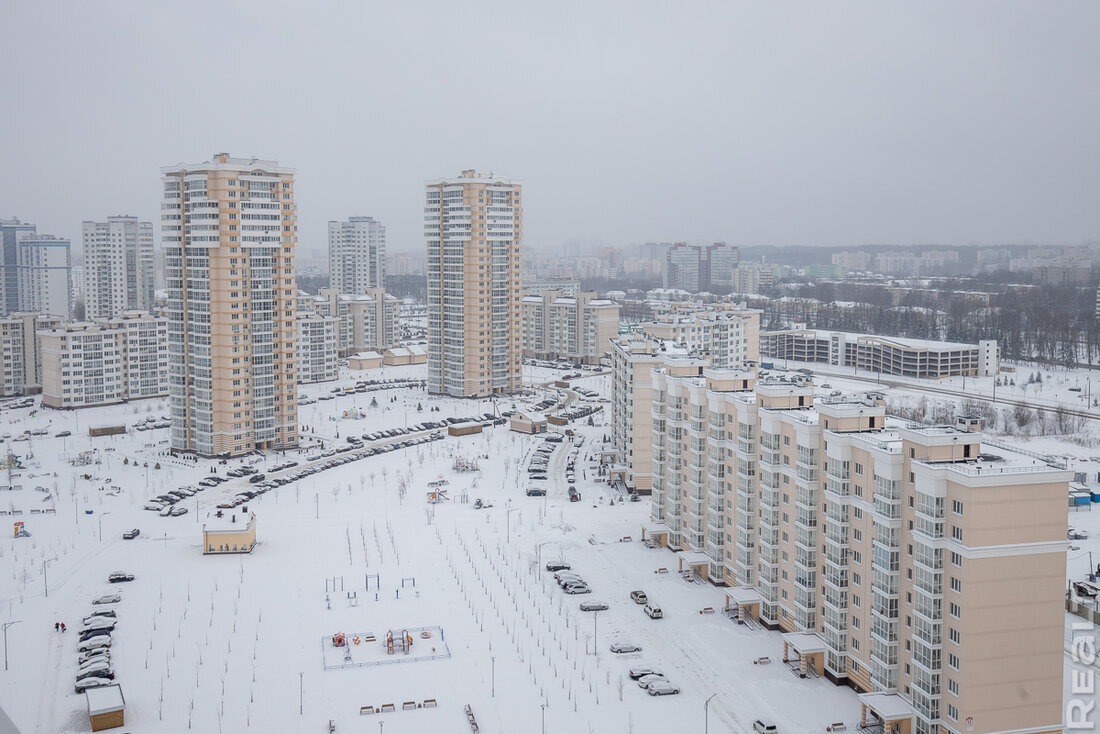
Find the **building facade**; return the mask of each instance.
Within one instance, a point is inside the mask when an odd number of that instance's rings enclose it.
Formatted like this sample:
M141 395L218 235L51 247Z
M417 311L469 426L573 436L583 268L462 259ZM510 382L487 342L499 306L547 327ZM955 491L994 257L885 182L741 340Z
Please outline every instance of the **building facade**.
M155 270L152 222L139 222L136 217L114 216L104 222L84 221L82 225L84 259L83 272L83 295L85 306L85 319L92 320L111 318L130 310L151 311L154 304Z
M330 288L342 293L355 294L365 293L368 289L385 288L386 260L386 232L384 224L372 217L351 217L346 221L329 221L328 226L329 268Z
M15 312L0 320L0 351L2 351L2 383L0 383L0 393L3 397L37 393L41 391L42 383L42 371L41 358L37 336L38 331L57 328L61 324L61 320L52 316L45 316L35 313Z
M69 319L72 311L71 244L69 240L50 235L26 234L17 241L18 301L20 311L47 314Z
M7 220L0 219L0 313L6 315L20 310L20 285L18 241L24 237L36 235L36 225L20 221L17 217Z
M104 405L151 397L160 397L168 394L168 319L143 312L125 312L118 317L94 322L69 322L38 332L42 383L42 405L53 408L68 409Z
M162 168L164 195L162 210L168 302L170 366L171 450L206 456L242 455L255 449L292 447L298 445L297 406L295 248L297 238L293 169L282 167L275 161L231 157L222 153L203 163Z
M339 347L338 343L339 319L333 316L327 316L300 310L297 315L297 343L298 383L312 383L335 380L339 375Z
M642 330L649 336L664 342L671 342L686 348L694 353L710 356L712 367L736 369L758 364L760 357L759 325L762 312L756 309L740 308L695 310L681 313L668 313L659 321L642 324Z
M619 305L610 300L598 298L596 292L576 292L573 296L550 290L545 290L538 294L529 293L522 298L524 357L538 359L562 359L575 362L596 363L610 348L610 339L618 335L619 323Z
M751 371L710 370L687 377L659 367L652 371L652 511L647 533L679 552L681 561L713 582L734 587L727 593L732 611L784 632L784 658L862 691L863 723L901 732L1056 732L1061 730L1066 516L1065 500L1071 473L984 439L980 434L949 426L922 426L886 417L883 396L873 393L815 403L812 381L798 374L756 379Z
M999 374L999 349L995 340L980 340L977 345L827 331L811 329L790 329L762 333L761 348L764 355L773 359L820 363L881 374L921 378L939 379L951 376L993 376Z
M522 240L522 187L519 182L466 169L459 177L431 182L426 185L425 232L427 244L428 358L428 390L432 393L466 397L478 397L516 391L522 386L521 246Z

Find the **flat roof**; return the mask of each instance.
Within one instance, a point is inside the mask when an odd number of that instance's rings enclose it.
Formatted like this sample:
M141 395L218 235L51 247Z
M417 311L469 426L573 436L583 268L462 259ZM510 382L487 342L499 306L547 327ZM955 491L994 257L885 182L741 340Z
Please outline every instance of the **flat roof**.
M791 645L800 654L808 654L824 652L826 648L824 641L818 634L802 632L800 633L787 633L782 635L783 641Z
M125 701L119 684L91 688L85 690L89 716L115 712L125 707Z
M743 604L762 603L763 598L757 590L751 587L734 587L726 590L727 597L740 605Z
M865 693L858 696L861 702L868 706L881 718L887 721L910 718L913 716L913 708L907 700L897 693Z
M243 513L227 509L222 511L222 517L218 517L213 512L207 515L203 522L203 532L244 532L256 519L255 512Z

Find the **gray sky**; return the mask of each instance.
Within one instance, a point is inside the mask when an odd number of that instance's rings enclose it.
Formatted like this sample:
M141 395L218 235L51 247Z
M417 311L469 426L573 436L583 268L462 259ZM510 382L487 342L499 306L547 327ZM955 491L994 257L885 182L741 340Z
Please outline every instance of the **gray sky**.
M372 214L387 223L390 250L422 251L423 182L471 167L524 181L526 246L550 250L573 238L617 246L650 240L776 244L1084 242L1100 239L1100 87L1095 80L1100 64L1100 3L1094 2L601 2L75 2L6 0L0 8L0 216L18 216L78 241L80 220L122 213L158 219L161 165L205 160L216 151L273 158L298 169L299 245L321 252L329 219Z

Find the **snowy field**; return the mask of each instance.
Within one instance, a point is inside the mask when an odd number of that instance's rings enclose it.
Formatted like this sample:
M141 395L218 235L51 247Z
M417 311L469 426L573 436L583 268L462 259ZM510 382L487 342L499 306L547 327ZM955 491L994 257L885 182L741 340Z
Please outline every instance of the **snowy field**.
M201 523L215 505L249 485L243 477L206 490L183 503L191 511L179 518L142 510L145 499L242 463L187 462L165 456L167 429L91 439L87 426L141 421L168 414L163 400L71 413L17 409L0 412L0 432L46 429L48 434L4 444L23 459L9 483L23 489L0 492L1 519L24 522L31 536L0 541L0 622L21 620L8 631L9 670L1 673L0 704L25 732L89 732L84 697L73 692L77 633L94 597L113 591L122 593L111 656L127 702L125 731L307 731L366 732L469 732L467 705L483 732L540 732L595 732L674 732L704 729L704 700L717 692L709 707L711 732L748 732L753 718L773 719L783 732L821 732L833 721L858 722L859 707L854 691L819 679L800 680L783 665L780 634L736 625L721 614L725 590L680 579L673 553L641 545L638 530L648 520L649 504L623 502L594 477L607 406L590 425L573 426L583 438L574 482L584 501L569 503L563 473L568 444L554 453L547 482L529 482L523 464L541 440L494 426L480 435L447 438L352 462L273 490L247 505L258 517L258 544L251 556L202 556ZM344 374L341 382L300 387L313 400L300 409L305 448L286 457L302 462L319 447L345 445L347 435L530 405L550 394L583 401L578 395L538 389L527 399L464 401L428 397L423 390L384 390L317 400L357 380L425 376L423 366ZM565 559L593 586L591 595L566 596L539 563ZM631 666L659 667L682 693L652 698L626 676ZM1076 513L1069 524L1093 529L1079 552L1100 551L1100 513ZM650 620L628 594L641 588L664 609L665 619ZM386 633L407 631L413 640L409 652L385 650ZM443 478L449 500L427 504L427 483ZM586 376L576 384L608 394L610 377ZM527 384L542 384L561 373L527 367ZM643 651L619 656L608 650L613 641L637 642ZM456 457L479 462L480 472L456 472L452 466ZM133 583L108 584L106 575L117 570L136 574ZM581 601L607 601L605 613L580 612ZM548 497L526 497L527 485L546 485ZM337 632L349 639L347 651L331 646ZM121 539L131 527L142 531L136 540ZM263 456L262 469L286 459ZM55 621L65 621L68 632L54 632Z

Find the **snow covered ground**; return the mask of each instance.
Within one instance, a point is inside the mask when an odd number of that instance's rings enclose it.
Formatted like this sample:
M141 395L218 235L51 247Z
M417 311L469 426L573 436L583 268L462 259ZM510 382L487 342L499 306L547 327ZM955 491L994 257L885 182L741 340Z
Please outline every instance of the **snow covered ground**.
M497 426L474 436L450 437L353 462L278 488L248 504L258 517L258 546L250 556L202 556L201 522L215 505L249 484L238 478L190 498L186 515L169 519L141 509L145 499L239 464L191 463L165 455L166 429L91 439L87 427L167 415L163 400L70 413L18 409L0 412L0 433L46 428L49 434L4 444L24 460L10 482L23 489L0 492L1 519L24 522L32 537L0 541L0 622L21 621L8 630L9 670L1 673L0 704L25 732L88 732L84 697L73 692L79 619L93 611L92 598L111 591L122 593L111 659L127 700L128 731L323 731L331 720L338 731L424 732L468 732L467 704L483 732L541 731L556 732L670 732L701 729L708 696L711 731L748 732L754 718L773 719L785 733L822 731L833 721L858 722L859 706L853 690L818 679L800 680L784 666L779 633L748 629L702 609L724 607L724 589L680 579L674 554L638 542L649 504L623 502L594 477L606 410L576 429L583 438L575 483L584 501L570 504L561 470L544 482L529 482L522 462L541 441ZM465 401L429 397L420 389L359 393L306 403L300 409L306 448L290 457L301 462L319 446L345 445L347 435L529 405L557 391L539 390L527 400ZM592 595L565 596L538 561L566 559L593 587ZM626 676L629 667L656 666L681 688L680 696L650 697ZM361 379L425 376L420 365L344 375L340 382L301 387L314 400ZM383 640L388 631L414 630L412 652L387 654ZM665 619L650 620L628 594L641 588L664 609ZM449 501L427 504L427 483L446 478ZM1099 511L1071 525L1097 528L1081 551L1097 550ZM352 667L330 645L335 633L349 635ZM610 377L588 375L577 384L608 394ZM527 384L542 384L561 373L527 367ZM479 461L480 473L461 473L450 468L456 457ZM611 641L635 641L641 653L611 654ZM606 601L610 609L597 615L577 608L587 600ZM108 584L107 575L118 569L137 575L131 583ZM526 497L528 484L546 485L548 497ZM361 708L388 705L395 711L361 716ZM551 459L554 470L564 466L568 444ZM403 710L403 703L430 700L438 706ZM141 537L123 541L122 532L137 527ZM266 469L282 459L272 455L259 462ZM54 632L54 621L66 621L68 633ZM84 451L92 463L72 464ZM476 498L493 507L473 509Z

